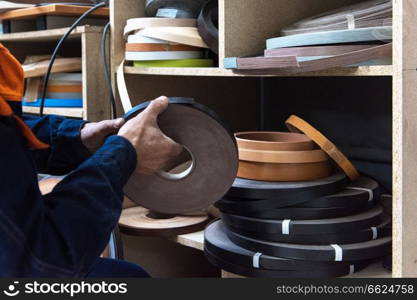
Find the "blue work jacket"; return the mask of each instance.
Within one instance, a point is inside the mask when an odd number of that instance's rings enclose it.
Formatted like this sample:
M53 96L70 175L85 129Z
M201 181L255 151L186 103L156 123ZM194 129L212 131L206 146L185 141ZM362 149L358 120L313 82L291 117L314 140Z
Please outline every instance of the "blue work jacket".
M66 119L58 116L36 117L23 117L24 121L40 142L50 146L36 149L28 143L28 133L22 130L21 105L16 99L7 100L7 94L0 91L0 100L4 104L0 109L0 277L85 277L108 243L110 234L118 221L122 207L123 193L122 189L136 166L136 153L129 141L119 136L110 136L97 152L91 155L83 145L80 138L80 128L84 125L83 121ZM49 194L42 196L38 188L37 173L57 175L69 174ZM4 74L5 56L1 56L4 49L0 49L0 81L10 74ZM13 113L8 113L9 107Z

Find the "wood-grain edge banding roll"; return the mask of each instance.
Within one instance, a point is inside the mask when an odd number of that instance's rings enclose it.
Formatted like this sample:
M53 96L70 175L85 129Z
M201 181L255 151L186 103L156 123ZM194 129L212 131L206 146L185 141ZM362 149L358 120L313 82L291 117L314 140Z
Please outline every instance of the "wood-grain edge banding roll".
M290 131L295 132L301 132L307 135L321 147L336 163L346 174L351 180L355 180L359 177L359 173L353 165L343 153L329 140L320 132L308 123L297 116L293 115L285 122Z
M287 73L295 73L319 71L339 67L345 67L386 57L390 57L392 54L392 43L380 45L329 57L298 62L297 57L293 56L265 57L240 58L230 57L224 59L224 67L227 69L232 69L236 72L241 73L245 73L253 75L273 75Z
M296 151L274 151L254 150L246 149L239 147L239 159L245 161L257 162L268 163L312 163L326 161L328 160L328 157L324 151L320 149L318 150Z
M131 207L123 210L119 222L120 229L123 233L135 236L156 236L167 237L195 232L203 229L210 219L206 214L200 214L192 216L180 216L158 215L149 211L149 210L142 207Z
M126 51L129 52L143 52L164 51L198 51L202 49L196 47L185 45L180 45L162 44L140 43L127 43L126 46Z
M242 148L252 150L282 151L289 151L312 150L317 149L316 145L310 138L303 134L287 132L240 132L235 134L236 140L239 148Z
M267 181L280 181L284 182L301 181L309 181L327 177L331 175L332 169L333 168L329 160L313 163L299 163L301 164L289 163L286 164L282 163L278 164L253 162L243 161L239 161L238 177L254 180Z
M317 149L317 146L306 134L278 132L242 132L235 134L239 150L239 164L238 177L255 180L270 181L302 181L319 179L329 176L332 170L332 167L328 157L323 150Z

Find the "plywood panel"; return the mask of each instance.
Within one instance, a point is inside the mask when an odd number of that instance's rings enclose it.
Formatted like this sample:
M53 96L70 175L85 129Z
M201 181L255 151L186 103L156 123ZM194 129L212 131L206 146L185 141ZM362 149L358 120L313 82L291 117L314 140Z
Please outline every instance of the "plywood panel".
M103 75L101 58L100 53L100 46L101 34L93 33L87 33L82 36L82 55L83 91L84 113L84 117L90 121L99 121L111 118L111 112L108 91L105 85L105 79Z
M417 174L416 164L417 158L417 93L416 89L417 81L417 52L415 47L417 19L417 2L413 0L394 0L394 63L393 88L394 92L393 105L393 161L394 167L393 182L394 199L393 216L393 239L393 277L417 277L417 229L416 225L417 215L417 190L416 186Z
M209 107L215 111L231 126L233 131L242 130L252 130L257 129L258 123L258 78L230 78L208 77L191 77L159 76L150 76L126 75L126 82L133 105L164 95L174 97L178 96L195 98L197 102L199 102Z

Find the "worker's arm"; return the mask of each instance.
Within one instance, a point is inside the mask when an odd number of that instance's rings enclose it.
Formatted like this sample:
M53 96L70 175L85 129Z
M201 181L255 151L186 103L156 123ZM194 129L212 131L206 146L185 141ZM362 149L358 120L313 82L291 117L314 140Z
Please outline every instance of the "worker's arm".
M45 143L50 145L49 149L39 150L32 150L38 173L45 173L55 175L61 175L66 174L78 167L83 162L87 159L103 144L106 137L117 132L123 123L121 119L96 123L86 123L85 121L68 119L60 116L47 116L42 118L31 116L23 116L24 120L38 138Z
M36 177L31 161L31 157L22 146L21 139L9 128L0 122L0 148L1 152L0 185L1 194L0 204L0 276L25 276L60 277L85 276L108 243L110 233L119 219L123 194L122 189L132 172L155 172L168 160L181 152L182 148L167 137L158 129L156 121L158 114L162 112L168 104L166 98L152 103L142 114L126 123L122 128L119 136L109 137L100 149L56 186L52 192L42 197L37 186Z

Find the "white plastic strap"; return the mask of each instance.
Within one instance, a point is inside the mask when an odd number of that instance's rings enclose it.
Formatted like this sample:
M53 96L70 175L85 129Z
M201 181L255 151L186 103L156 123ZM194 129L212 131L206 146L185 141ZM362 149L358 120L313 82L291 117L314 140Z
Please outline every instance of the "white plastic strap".
M165 18L176 18L178 13L178 11L177 9L165 8L161 8L159 9L158 9L156 17Z
M354 265L350 265L350 270L349 275L353 275L355 272L355 266Z
M374 197L374 194L372 190L370 189L368 189L360 187L348 187L348 189L357 190L364 191L368 192L369 196L368 202L373 201Z
M339 246L340 245L334 244L330 246L333 247L335 251L335 261L339 261L339 262L343 261L343 249Z
M371 239L376 240L378 237L378 231L376 227L372 227L371 229L373 233L373 238Z
M125 112L126 113L132 109L132 105L130 99L127 89L127 88L124 75L124 67L125 61L122 61L122 62L118 68L117 73L117 82L118 90L120 98L123 108Z
M290 226L291 220L284 220L282 223L282 234L285 235L289 235L290 233Z
M259 269L260 267L260 259L262 255L262 253L256 253L253 257L253 267Z
M356 28L355 17L353 14L347 14L346 17L348 24L348 29L351 30L355 29Z

